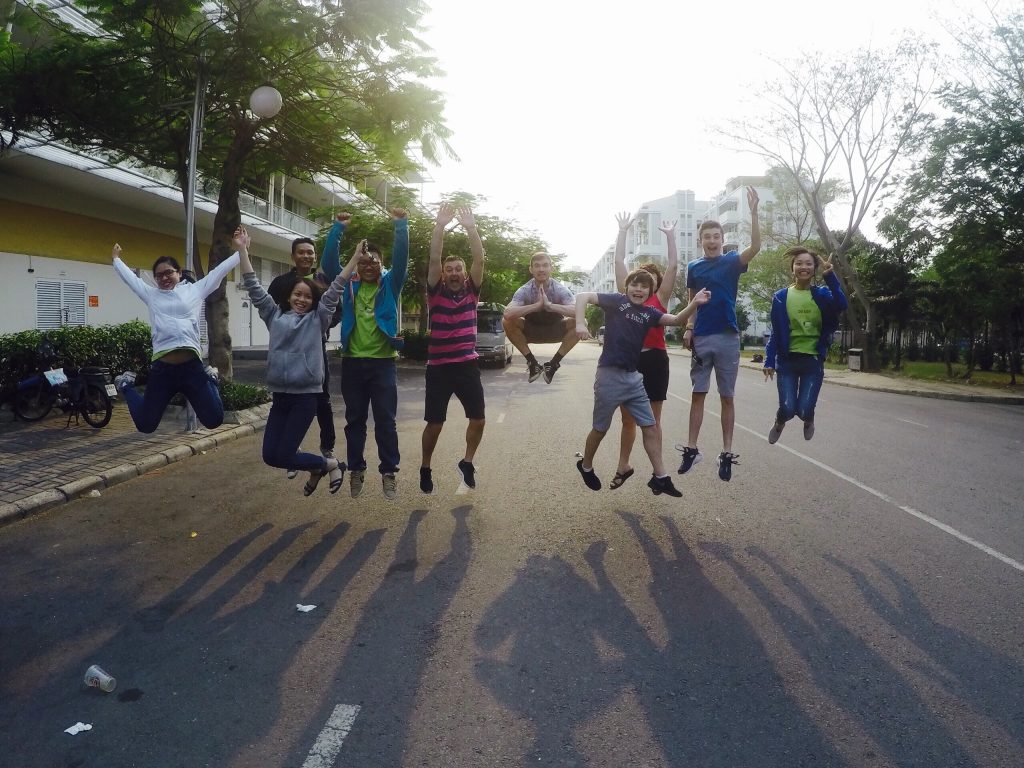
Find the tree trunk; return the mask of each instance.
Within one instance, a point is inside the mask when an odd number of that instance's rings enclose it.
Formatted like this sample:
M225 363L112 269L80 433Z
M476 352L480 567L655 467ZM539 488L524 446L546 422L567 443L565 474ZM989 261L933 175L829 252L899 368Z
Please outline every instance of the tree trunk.
M217 213L215 217L208 263L211 271L234 252L231 243L234 232L241 222L239 199L240 186L245 162L253 148L252 126L247 123L238 127L221 171ZM229 306L226 289L227 277L206 300L206 317L209 336L209 363L218 368L222 377L228 379L233 378L232 342L229 331Z

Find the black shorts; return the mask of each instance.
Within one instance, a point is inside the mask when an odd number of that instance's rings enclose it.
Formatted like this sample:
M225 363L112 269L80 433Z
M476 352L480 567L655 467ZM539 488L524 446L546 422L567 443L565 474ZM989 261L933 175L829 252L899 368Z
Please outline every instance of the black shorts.
M477 361L473 361L426 366L425 385L425 413L424 420L429 423L445 423L449 401L452 395L456 396L463 405L466 417L470 419L483 419L485 412L484 396L479 368Z
M562 341L567 332L564 316L554 312L546 311L539 311L524 315L524 330L527 343L557 343Z
M669 380L669 358L666 350L656 349L649 349L641 352L636 370L642 374L644 387L651 402L662 402L666 400Z

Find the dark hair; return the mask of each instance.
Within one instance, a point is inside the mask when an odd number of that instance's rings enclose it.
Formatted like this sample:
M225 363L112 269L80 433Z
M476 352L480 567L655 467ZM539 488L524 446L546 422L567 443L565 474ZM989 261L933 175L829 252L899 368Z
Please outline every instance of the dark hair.
M287 290L281 294L283 298L279 305L280 309L284 312L291 311L291 306L289 300L297 284L304 283L310 288L313 300L312 304L311 311L317 309L320 300L325 290L323 286L316 280L310 280L299 276L293 272L289 274L289 280L285 283Z
M154 262L152 270L155 273L159 265L163 263L167 263L171 265L175 271L181 271L180 265L175 258L168 256L161 256Z
M369 253L373 253L377 255L379 261L383 262L382 252L379 246L371 241L367 240L365 246L365 252Z
M808 254L812 256L814 262L815 270L821 265L821 258L818 254L803 246L792 246L783 253L784 258L788 259L791 271L796 259L799 255Z
M651 262L640 264L638 268L646 271L652 274L655 278L655 284L654 292L660 289L663 279L663 272L661 267L657 263Z
M309 244L315 248L315 241L308 237L300 237L293 240L291 246L291 254L295 254L297 246L304 243Z

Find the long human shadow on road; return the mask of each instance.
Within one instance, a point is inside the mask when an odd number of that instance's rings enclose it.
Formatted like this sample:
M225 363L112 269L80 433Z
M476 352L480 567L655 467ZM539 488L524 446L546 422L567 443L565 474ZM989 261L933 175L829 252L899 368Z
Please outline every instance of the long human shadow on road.
M417 552L418 529L429 513L423 509L414 511L397 543L393 558L381 583L362 608L362 613L344 656L335 667L335 659L325 659L325 666L335 668L334 683L325 686L329 692L319 714L308 723L306 733L298 739L288 765L300 765L337 704L358 705L360 709L351 732L344 740L345 765L394 767L402 765L406 739L424 670L434 652L449 605L463 583L472 555L472 543L468 525L471 504L450 510L455 522L447 553L423 577L416 579L420 564Z
M652 573L650 594L667 628L668 640L655 662L640 667L640 701L671 765L686 766L823 766L838 765L842 761L813 721L788 693L764 644L746 617L708 577L672 517L659 518L671 540L672 556L668 558L636 514L619 512L644 551Z
M591 544L584 555L596 581L596 589L561 557L531 557L517 575L515 582L488 609L477 628L475 643L483 654L476 665L478 679L503 705L528 720L535 729L535 740L521 764L587 765L588 761L576 745L575 732L630 690L644 711L647 723L668 766L691 767L833 765L839 761L814 725L785 693L764 648L742 615L704 574L671 520L663 521L673 538L673 557L666 557L635 514L620 513L647 557L653 576L650 592L669 632L664 649L654 643L609 577L603 563L608 544L602 539ZM599 642L615 650L610 654Z
M117 691L108 696L67 683L80 678L84 660L73 660L53 685L44 686L33 698L45 704L31 727L45 730L22 740L30 751L18 765L43 764L82 766L163 765L170 754L181 764L225 765L259 733L265 733L279 721L281 680L295 654L330 614L333 605L378 545L384 530L368 531L342 556L310 594L305 594L308 581L347 533L350 524L342 522L305 552L288 553L311 524L298 525L282 532L243 563L244 551L271 528L267 524L235 541L160 601L135 613L111 639L90 653L89 659L102 659L119 678ZM65 727L83 717L85 711L96 725L86 740L54 740L55 724ZM282 557L294 558L278 582L267 578L267 571ZM314 613L297 614L295 603L319 600ZM231 574L207 595L197 599L198 594L225 571ZM247 601L242 592L264 578L262 593ZM40 755L39 745L53 745L56 755Z
M730 566L776 620L777 625L807 665L818 688L848 714L871 738L893 765L929 768L936 766L966 767L977 765L950 732L943 721L934 715L910 682L889 662L852 631L798 579L759 547L748 547L746 552L764 563L803 606L803 613L792 609L724 545L707 546L710 553Z
M865 573L831 555L825 555L824 560L849 574L871 608L884 620L934 661L946 674L936 675L928 669L921 670L926 674L930 672L939 684L983 715L997 723L1020 744L1024 745L1024 669L1013 659L960 630L937 621L919 598L908 580L887 564L872 558L872 563L894 587L898 596L895 602L886 597L871 581Z

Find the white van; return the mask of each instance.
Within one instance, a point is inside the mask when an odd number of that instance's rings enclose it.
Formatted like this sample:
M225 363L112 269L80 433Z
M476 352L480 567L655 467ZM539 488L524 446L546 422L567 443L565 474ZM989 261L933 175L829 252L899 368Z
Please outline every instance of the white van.
M502 325L502 318L505 307L501 304L490 302L479 302L477 312L477 339L475 348L481 365L493 364L503 368L511 363L514 351L513 345L507 338Z

